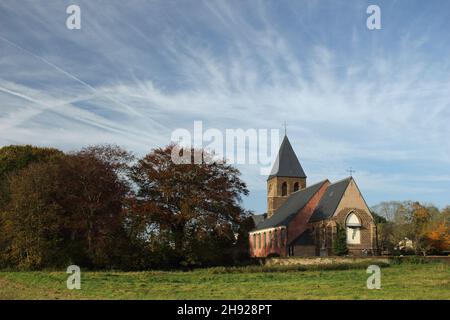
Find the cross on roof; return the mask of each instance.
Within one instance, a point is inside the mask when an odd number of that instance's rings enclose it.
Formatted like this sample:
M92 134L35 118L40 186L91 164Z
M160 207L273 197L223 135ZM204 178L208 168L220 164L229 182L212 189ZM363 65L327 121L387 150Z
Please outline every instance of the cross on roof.
M353 170L353 169L351 166L348 170L347 168L347 171L350 175L351 177L353 174L354 173L357 171Z

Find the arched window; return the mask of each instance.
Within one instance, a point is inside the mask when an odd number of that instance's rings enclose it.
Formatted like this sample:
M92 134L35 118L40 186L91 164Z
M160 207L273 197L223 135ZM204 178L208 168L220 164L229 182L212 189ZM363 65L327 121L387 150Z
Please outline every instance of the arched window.
M267 245L267 241L266 232L264 232L263 235L263 239L264 249L266 249Z
M285 229L281 229L281 238L280 236L281 240L280 238L281 242L281 246L284 246L285 236Z
M279 241L277 229L275 229L274 232L274 237L275 247L278 248L279 246Z
M295 192L299 190L299 184L297 181L294 185L293 191Z
M255 250L257 246L256 239L256 234L253 234L253 247Z
M282 196L287 196L287 184L288 183L284 182L282 184Z
M357 216L352 212L347 216L346 223L347 243L350 244L360 244L360 238L361 224Z
M269 249L273 248L272 247L272 231L269 231Z

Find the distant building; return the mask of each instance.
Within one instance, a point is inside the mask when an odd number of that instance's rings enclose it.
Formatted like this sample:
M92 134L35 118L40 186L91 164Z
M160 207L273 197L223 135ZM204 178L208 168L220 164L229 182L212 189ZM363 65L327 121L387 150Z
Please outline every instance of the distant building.
M414 244L412 240L406 237L405 236L404 240L399 241L399 242L395 248L397 250L405 251L406 250L414 250Z
M250 255L254 257L281 256L322 256L333 255L333 242L336 238L338 227L343 228L347 236L347 245L350 255L376 254L376 227L371 213L355 181L352 176L332 184L328 179L309 186L306 183L307 178L293 149L286 135L283 140L273 169L267 181L267 215L253 216L256 228L249 233Z

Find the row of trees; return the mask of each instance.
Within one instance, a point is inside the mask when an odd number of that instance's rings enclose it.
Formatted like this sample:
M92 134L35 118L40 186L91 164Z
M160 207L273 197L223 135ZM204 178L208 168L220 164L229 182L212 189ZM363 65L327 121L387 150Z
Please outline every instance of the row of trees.
M241 196L248 194L247 186L240 179L238 170L226 164L175 164L170 160L174 145L156 149L139 160L129 152L114 146L98 146L90 147L68 154L55 149L26 146L8 146L0 149L0 267L31 269L64 267L73 264L91 268L139 269L226 264L233 263L246 256L246 233L251 226L248 212L241 207Z
M436 207L432 205L427 205L412 201L398 202L392 201L390 202L383 202L377 205L372 208L377 223L379 244L382 250L389 253L408 254L421 254L419 255L450 253L450 206L440 210Z
M157 148L140 159L116 146L93 146L69 154L55 149L26 146L11 146L0 148L0 267L31 269L65 267L72 264L93 268L142 269L234 264L248 258L247 232L254 226L250 214L241 207L241 197L249 192L237 169L226 164L206 162L201 165L190 163L176 164L171 161L174 145L163 148ZM415 202L384 202L372 208L378 224L379 244L384 251L391 252L425 254L441 253L450 250L450 207L441 210ZM412 246L408 247L405 238L409 239Z

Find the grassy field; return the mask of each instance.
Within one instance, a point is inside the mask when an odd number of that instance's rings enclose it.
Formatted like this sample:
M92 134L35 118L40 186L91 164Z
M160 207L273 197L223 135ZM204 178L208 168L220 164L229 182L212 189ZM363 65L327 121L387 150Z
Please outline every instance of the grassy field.
M378 290L369 290L366 286L367 275L364 266L355 266L345 270L300 270L269 269L261 267L227 269L223 268L202 269L186 272L164 272L160 271L140 272L83 272L81 276L81 290L67 290L66 285L67 274L63 272L0 272L0 299L446 299L450 299L450 266L442 263L414 264L402 264L381 268L381 280L382 288Z

